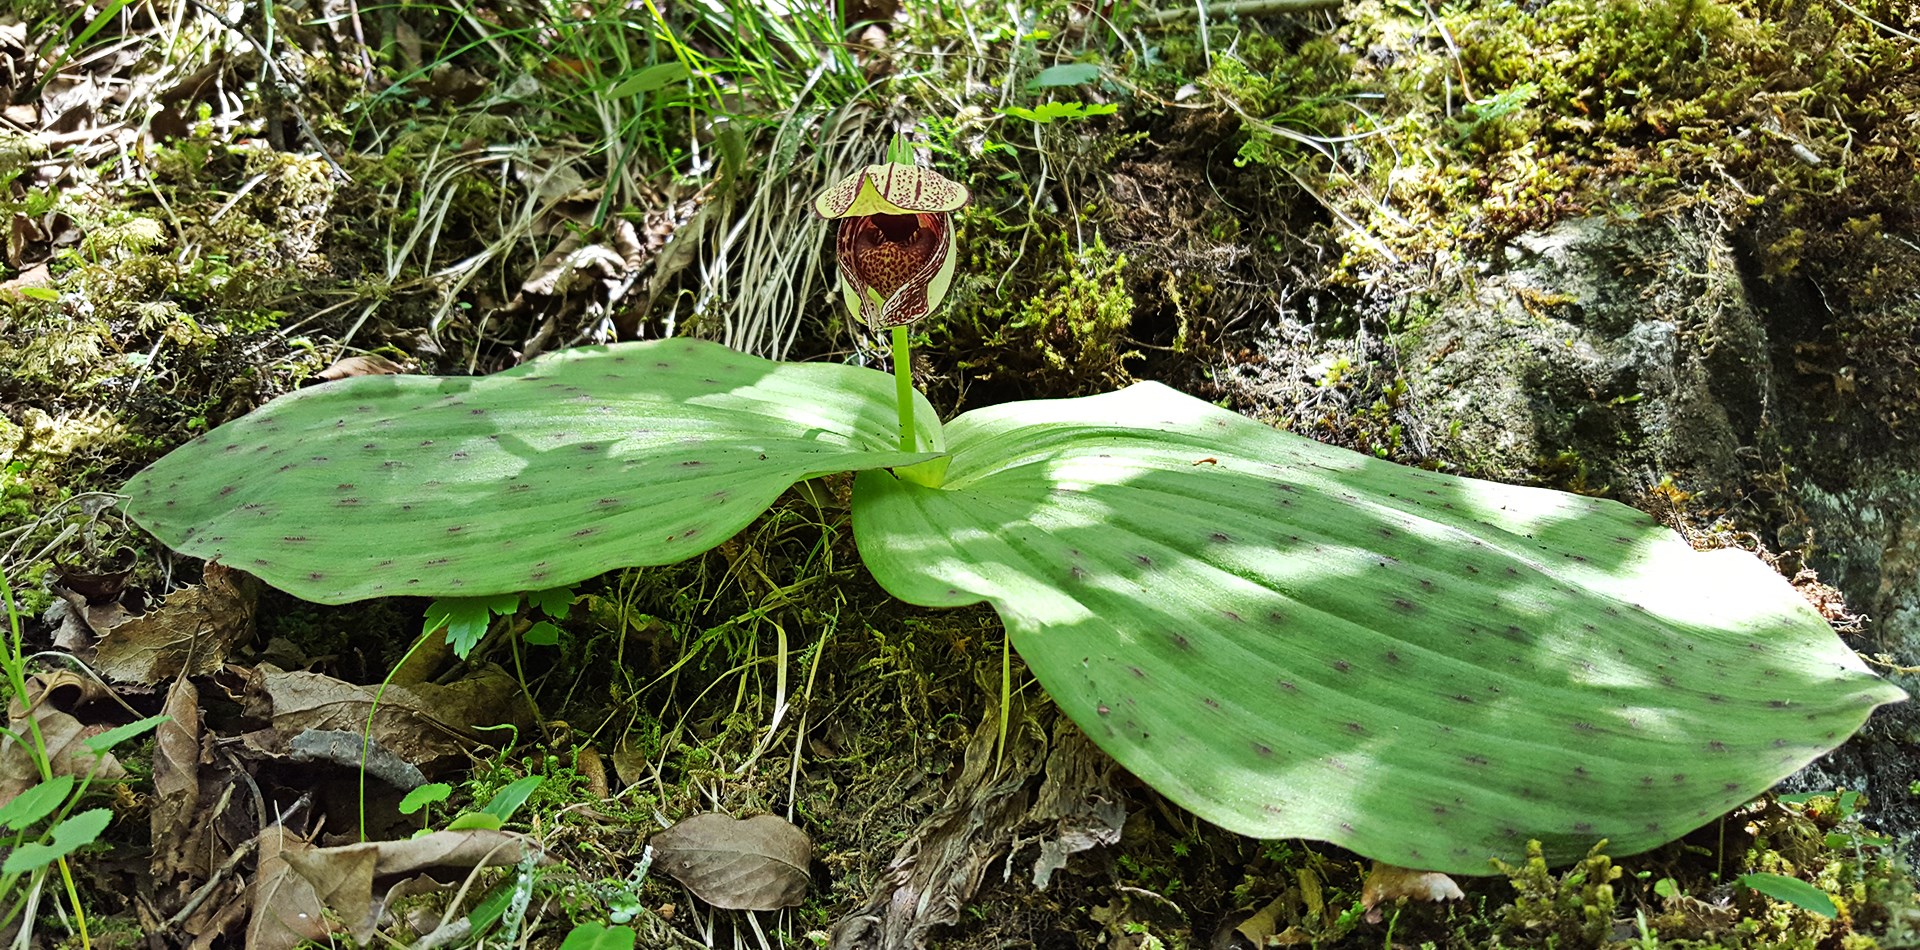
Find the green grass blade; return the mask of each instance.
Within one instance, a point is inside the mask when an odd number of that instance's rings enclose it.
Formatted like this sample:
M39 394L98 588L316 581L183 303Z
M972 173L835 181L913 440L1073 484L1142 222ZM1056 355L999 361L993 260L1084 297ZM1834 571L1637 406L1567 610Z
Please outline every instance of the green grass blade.
M1829 895L1813 885L1798 879L1777 874L1756 872L1739 876L1737 882L1767 896L1790 904L1823 917L1833 918L1838 916L1838 909Z
M952 456L944 488L929 488L870 471L857 479L853 520L862 557L890 593L922 606L992 602L1024 659L1061 708L1122 765L1197 815L1246 835L1326 840L1398 866L1487 875L1491 857L1520 861L1535 838L1552 861L1578 860L1601 837L1623 854L1659 845L1729 810L1846 739L1875 707L1904 696L1871 673L1784 580L1744 551L1696 552L1644 514L1610 501L1458 478L1402 467L1286 434L1154 384L1100 397L1002 406L966 414L946 428Z
M825 473L915 463L935 455L898 453L892 382L885 373L841 364L777 364L702 341L674 339L560 352L495 376L472 378L385 376L345 380L291 393L182 447L136 476L126 487L129 514L162 541L185 554L223 561L303 598L330 604L397 594L454 597L554 588L619 567L677 562L714 547L747 525L795 481ZM921 399L926 444L940 444L932 409Z

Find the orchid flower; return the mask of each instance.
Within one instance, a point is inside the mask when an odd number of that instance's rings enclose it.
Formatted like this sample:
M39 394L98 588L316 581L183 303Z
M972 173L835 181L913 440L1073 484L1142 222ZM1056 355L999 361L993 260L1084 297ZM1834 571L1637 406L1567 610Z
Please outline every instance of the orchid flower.
M891 329L901 451L916 450L906 325L930 315L951 286L957 258L952 212L966 205L971 197L967 187L911 163L911 150L897 135L884 164L868 165L841 180L814 199L814 209L823 219L838 220L837 253L842 293L849 309L876 331Z
M969 190L929 169L898 162L865 166L816 197L813 208L821 217L838 221L837 248L841 287L849 309L876 331L907 325L930 314L951 286L956 260L952 213L970 201Z

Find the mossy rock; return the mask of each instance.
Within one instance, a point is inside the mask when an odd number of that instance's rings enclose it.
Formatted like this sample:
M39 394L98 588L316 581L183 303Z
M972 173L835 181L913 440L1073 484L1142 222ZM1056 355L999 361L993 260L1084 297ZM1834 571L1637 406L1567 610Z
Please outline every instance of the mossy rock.
M1433 436L1440 453L1477 475L1521 481L1544 469L1572 490L1642 492L1670 478L1695 487L1734 485L1741 475L1740 446L1751 444L1771 387L1766 333L1747 296L1727 237L1709 222L1685 217L1638 223L1587 216L1521 236L1508 245L1502 260L1457 288L1424 294L1399 339L1416 415Z

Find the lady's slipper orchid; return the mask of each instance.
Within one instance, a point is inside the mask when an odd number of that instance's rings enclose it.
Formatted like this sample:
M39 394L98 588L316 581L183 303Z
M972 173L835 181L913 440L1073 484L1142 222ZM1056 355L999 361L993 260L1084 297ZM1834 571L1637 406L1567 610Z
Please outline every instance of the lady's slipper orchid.
M813 206L821 217L839 220L837 247L842 290L849 308L876 330L902 326L929 315L951 286L956 260L952 213L970 201L969 190L931 170L901 163L868 165L818 195Z

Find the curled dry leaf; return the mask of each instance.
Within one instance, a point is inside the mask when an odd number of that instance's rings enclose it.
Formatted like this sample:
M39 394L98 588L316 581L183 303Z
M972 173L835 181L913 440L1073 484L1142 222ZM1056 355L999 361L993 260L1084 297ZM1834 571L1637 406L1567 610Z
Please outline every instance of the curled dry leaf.
M1066 866L1071 855L1120 841L1127 814L1111 784L1116 765L1076 728L1069 723L1057 726L1039 794L1026 818L1053 824L1039 835L1040 853L1034 863L1032 880L1037 889L1046 889L1054 872Z
M1288 926L1289 910L1293 919L1297 920L1299 915L1294 906L1301 899L1298 890L1290 889L1243 921L1216 937L1214 945L1219 950L1239 950L1291 945L1308 942L1309 938L1296 926Z
M655 849L657 865L699 897L718 908L738 910L774 910L799 904L805 898L812 841L806 833L783 819L769 814L739 821L719 813L705 813L689 817L653 836L649 843Z
M246 943L247 950L289 950L311 941L323 942L333 929L313 884L295 870L290 860L316 849L309 843L286 832L282 827L272 827L262 833L256 873L247 893L252 910L247 928Z
M340 358L314 375L305 385L363 376L394 375L412 372L416 367L403 365L378 354L365 354Z
M285 863L303 880L319 902L344 923L356 941L363 943L371 939L392 895L375 900L375 878L415 874L434 867L465 871L476 867L512 865L540 849L525 836L495 830L471 829L438 832L413 839L359 843L336 847L306 849L285 855Z
M27 678L27 702L33 707L51 706L60 709L77 711L91 704L114 700L115 692L96 678L71 669L58 669L35 673ZM26 715L27 707L18 696L10 698L9 716L17 720Z
M464 680L445 685L426 683L388 688L382 695L372 722L374 742L419 767L436 760L463 756L467 750L499 741L502 731L483 733L475 727L512 723L524 734L534 725L515 680L497 666L487 666ZM255 669L247 686L247 714L270 721L275 732L291 737L311 729L356 732L365 728L377 689L307 672L286 672L265 663Z
M200 833L206 817L200 813L201 796L200 755L202 720L198 692L189 679L181 677L172 684L162 711L169 719L157 726L153 759L154 794L150 815L153 846L151 868L157 881L170 881L181 872L196 880L204 880L211 872L207 835Z
M207 675L220 669L235 644L252 636L258 581L217 563L208 563L202 586L185 588L168 595L157 608L107 629L96 645L92 666L105 677L120 682L150 685L185 674L190 676Z
M118 601L125 592L132 573L133 556L130 550L122 549L104 563L90 570L57 564L54 571L54 585L57 592L81 595L89 605L99 605Z
M110 752L97 757L84 746L85 740L106 731L106 727L84 725L75 717L46 703L34 705L31 715L45 742L53 774L86 777L90 772L97 783L125 779L127 772ZM10 737L0 738L0 807L12 801L17 795L42 781L32 753ZM15 717L8 726L16 736L29 734L24 717Z
M1445 873L1412 870L1375 861L1362 887L1362 903L1367 910L1366 921L1377 924L1383 918L1379 906L1388 901L1408 899L1430 902L1460 899L1465 896L1458 885Z
M548 296L564 294L583 287L592 280L617 281L626 275L627 265L621 254L601 244L588 244L576 233L570 232L557 246L538 262L521 287L522 294Z

